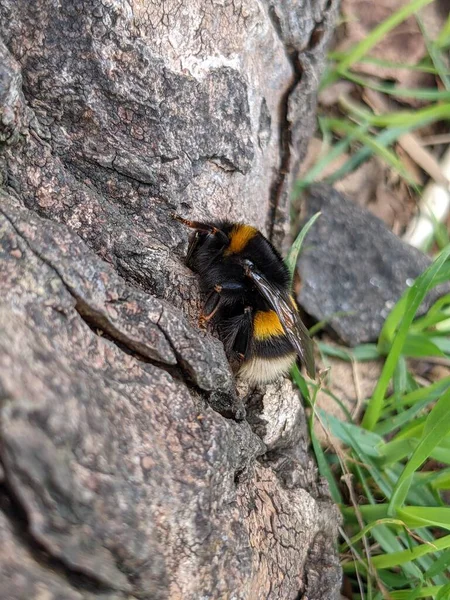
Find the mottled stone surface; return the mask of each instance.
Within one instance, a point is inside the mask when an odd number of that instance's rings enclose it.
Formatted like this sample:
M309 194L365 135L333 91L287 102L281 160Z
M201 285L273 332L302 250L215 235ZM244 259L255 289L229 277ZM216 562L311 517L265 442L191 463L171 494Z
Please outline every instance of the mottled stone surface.
M304 206L306 220L320 210L322 214L306 237L298 265L298 269L302 282L301 290L298 299L303 308L318 321L326 319L330 327L343 342L351 346L366 342L376 341L386 317L404 291L430 264L430 259L420 251L404 243L385 226L382 221L367 211L359 207L328 186L319 184L311 189ZM430 298L438 297L435 292Z
M334 551L338 517L310 455L302 405L288 381L249 395L245 411L219 341L196 327L199 304L197 278L183 265L188 232L169 217L174 210L186 216L243 219L272 232L280 245L287 218L285 208L294 163L301 155L314 122L314 98L337 3L205 2L96 0L56 3L50 0L0 0L0 226L0 578L3 594L14 600L47 599L293 600L303 596L313 600L338 598L340 571Z

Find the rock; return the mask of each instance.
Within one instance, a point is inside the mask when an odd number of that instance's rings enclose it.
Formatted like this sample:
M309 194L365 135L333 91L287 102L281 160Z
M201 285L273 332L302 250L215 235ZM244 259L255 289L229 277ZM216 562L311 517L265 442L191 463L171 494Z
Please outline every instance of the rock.
M200 591L211 590L212 597L221 598L227 589L235 589L237 598L254 598L242 586L242 576L256 589L270 590L277 568L304 564L309 544L319 532L334 536L336 518L328 498L323 498L317 483L316 467L308 457L306 432L299 399L291 394L289 411L295 407L294 420L276 413L274 388L268 398L272 414L271 431L289 419L289 433L270 433L272 455L266 458L264 467L258 467L254 459L265 452L265 447L246 422L237 423L211 410L184 385L182 358L179 372L171 374L173 355L164 353L165 328L155 317L156 333L152 329L148 296L123 283L110 266L98 259L77 236L58 224L43 221L3 194L1 198L0 247L3 285L0 306L0 388L2 392L0 457L10 495L6 496L26 517L28 539L47 552L63 573L80 573L90 585L119 595L131 591L146 599L177 597L176 589L183 588L183 598L197 598ZM220 361L214 349L219 342L206 335L198 355L206 373L225 389L229 370L222 350ZM181 358L189 325L179 315L169 339ZM96 329L96 320L113 290L121 294L112 300L116 311L100 320L110 336ZM134 321L140 314L150 323L148 339ZM45 577L38 582L56 592L62 582ZM289 439L302 463L284 459L289 454ZM192 374L200 367L193 361L191 343L189 359ZM221 556L220 565L211 570L211 556ZM160 353L157 363L147 359L151 350ZM287 493L279 483L289 478L291 492ZM293 578L282 587L287 591L298 585ZM273 524L273 542L267 542L269 522ZM271 555L272 543L287 551ZM275 455L277 435L282 455ZM75 577L75 591L84 590ZM253 543L260 547L257 556L252 552ZM16 568L22 556L12 556ZM38 584L29 579L24 589ZM42 572L32 567L32 578ZM300 530L302 543L294 542ZM79 297L86 308L79 311ZM206 378L199 384L211 387ZM94 287L90 274L96 274Z
M322 213L306 237L298 264L298 270L302 283L298 301L305 311L318 321L326 319L329 326L346 345L353 346L362 343L376 341L386 317L404 291L431 263L430 259L420 251L404 243L385 226L382 221L367 211L359 207L328 186L318 185L312 187L305 202L304 213L305 221L318 211ZM438 297L434 294L429 297Z

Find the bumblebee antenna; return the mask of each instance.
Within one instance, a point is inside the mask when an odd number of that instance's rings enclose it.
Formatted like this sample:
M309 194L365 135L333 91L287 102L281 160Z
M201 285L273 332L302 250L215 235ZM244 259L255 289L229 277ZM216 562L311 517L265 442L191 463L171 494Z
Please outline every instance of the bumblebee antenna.
M180 216L175 213L172 213L172 218L177 221L190 228L200 232L207 233L214 235L220 234L218 235L224 239L224 240L228 241L228 236L224 232L213 225L196 221L188 220Z

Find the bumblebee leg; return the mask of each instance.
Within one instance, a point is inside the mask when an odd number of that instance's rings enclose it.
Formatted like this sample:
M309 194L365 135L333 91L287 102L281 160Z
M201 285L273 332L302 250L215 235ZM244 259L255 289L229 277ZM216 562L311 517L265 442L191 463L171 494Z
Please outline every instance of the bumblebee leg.
M222 288L219 286L215 286L214 290L209 294L204 304L201 312L199 318L199 326L203 328L206 327L207 322L211 320L217 312L219 308L221 299L220 293Z
M191 261L192 257L195 251L198 244L199 236L199 234L197 230L192 237L189 243L188 249L186 257L186 264L189 268Z
M250 344L253 325L253 319L252 315L253 309L249 306L244 309L243 316L238 328L233 344L233 350L241 362L245 359L248 354Z
M199 319L199 327L205 327L207 322L213 318L219 308L220 304L223 298L220 294L224 291L229 291L233 292L237 290L241 290L244 286L244 284L237 282L225 282L222 284L216 284L212 292L208 295L201 312Z

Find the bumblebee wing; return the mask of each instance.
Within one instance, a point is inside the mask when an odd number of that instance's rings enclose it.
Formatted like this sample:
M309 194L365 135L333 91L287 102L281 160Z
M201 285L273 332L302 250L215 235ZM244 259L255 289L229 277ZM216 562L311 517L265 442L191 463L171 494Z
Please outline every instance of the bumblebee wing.
M254 282L258 290L272 307L277 314L287 337L305 366L307 371L311 378L315 379L315 367L312 342L307 329L301 320L293 299L288 294L271 283L263 274L256 270L253 265L247 265L246 269L246 273Z

